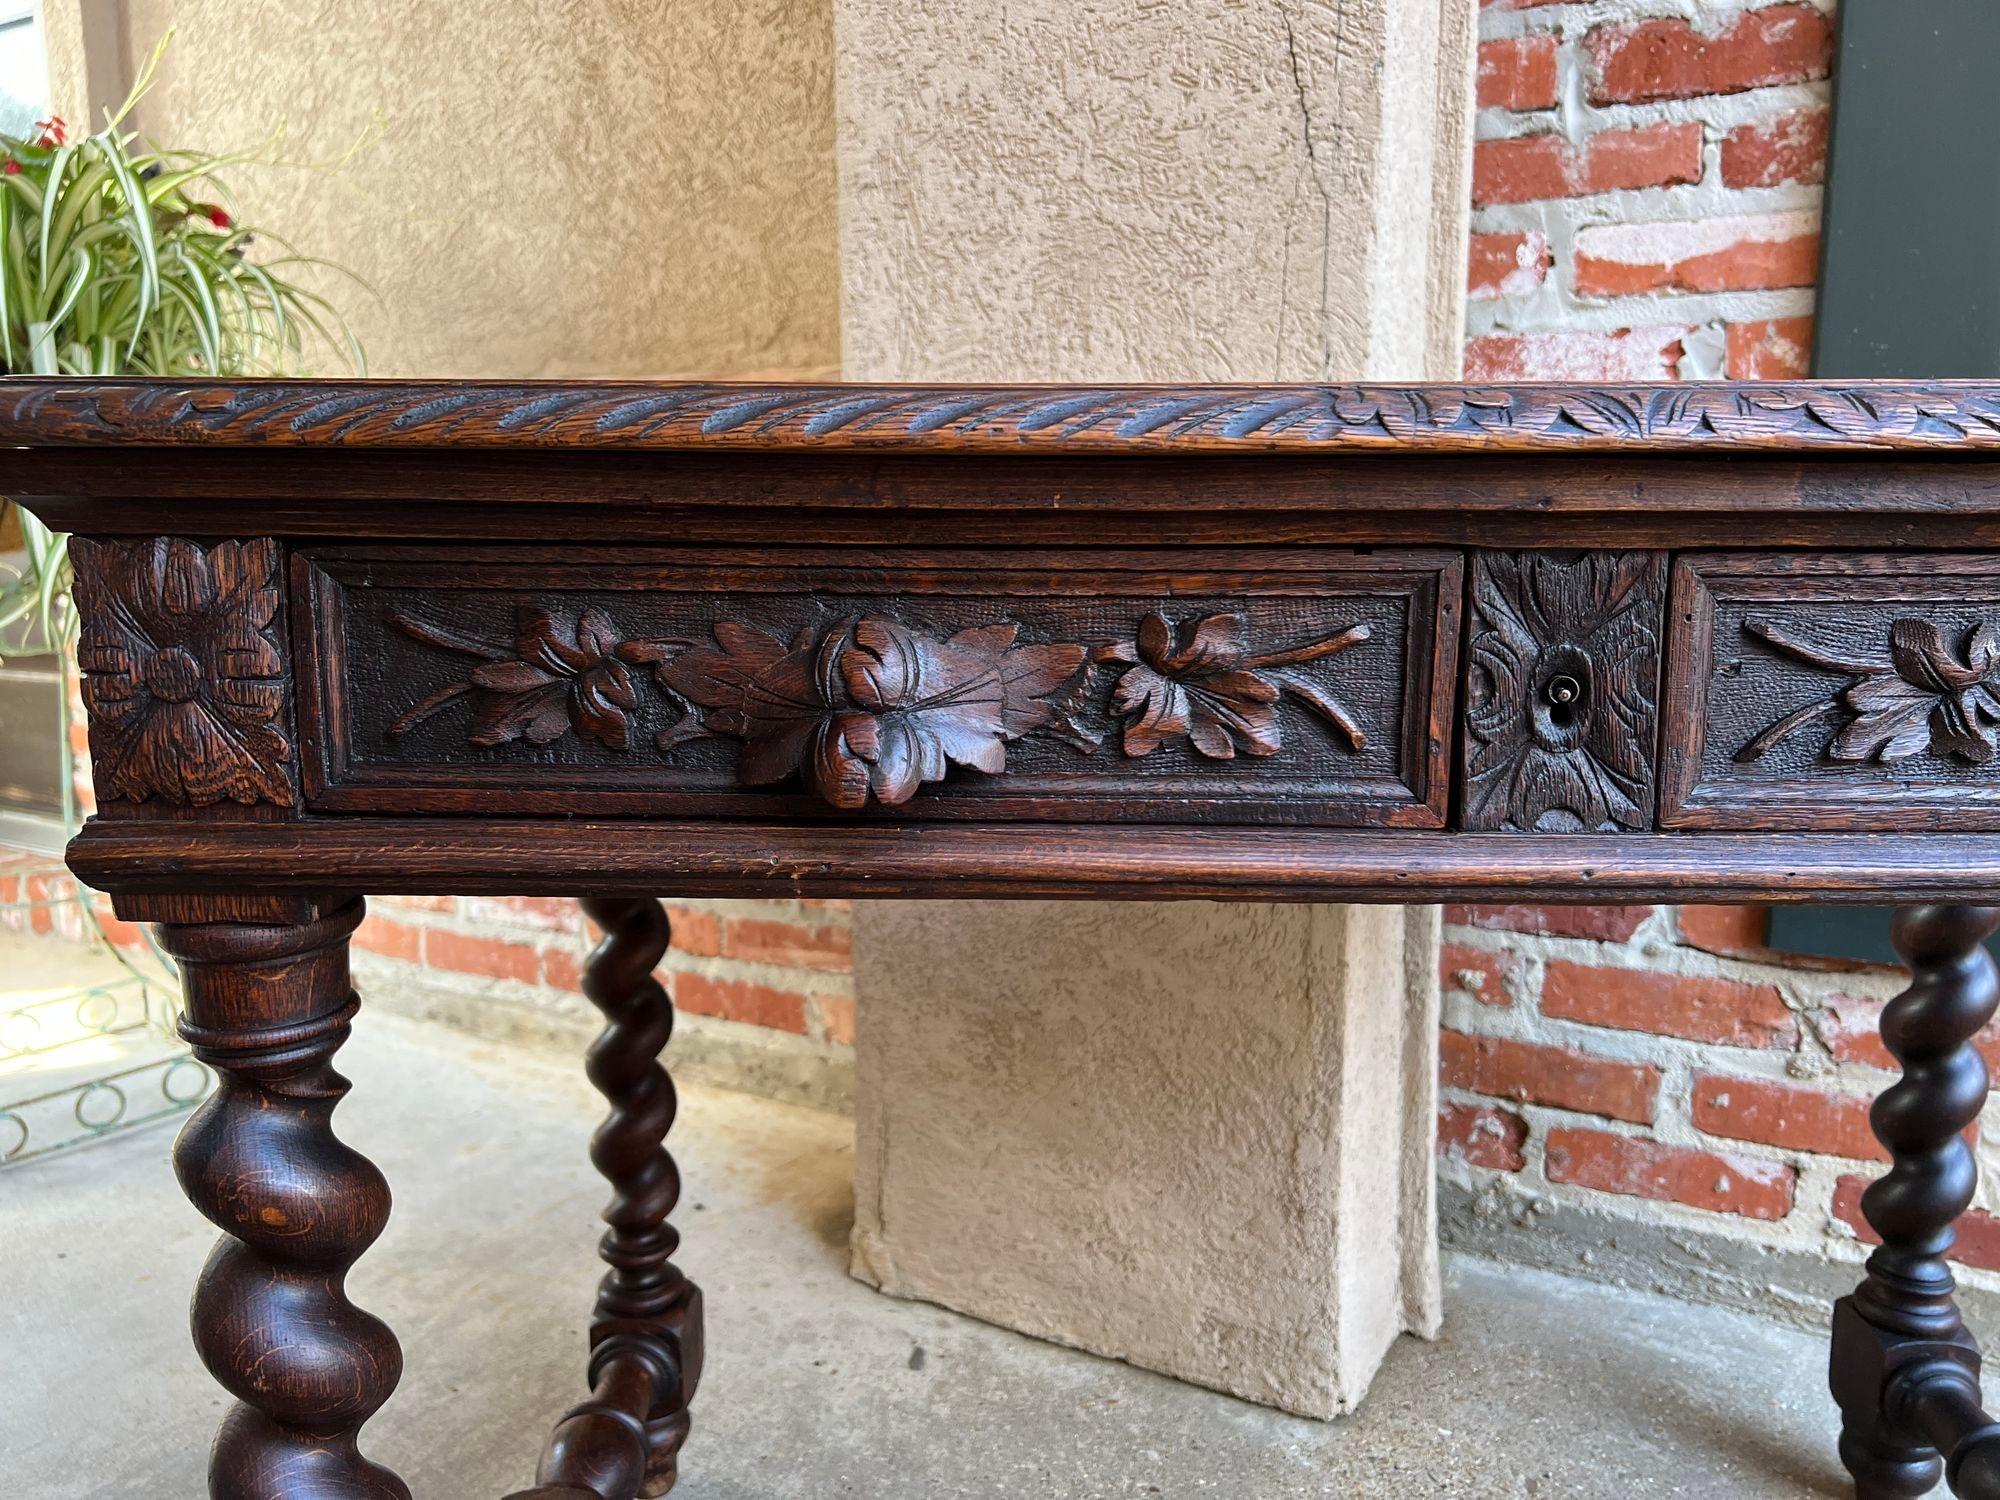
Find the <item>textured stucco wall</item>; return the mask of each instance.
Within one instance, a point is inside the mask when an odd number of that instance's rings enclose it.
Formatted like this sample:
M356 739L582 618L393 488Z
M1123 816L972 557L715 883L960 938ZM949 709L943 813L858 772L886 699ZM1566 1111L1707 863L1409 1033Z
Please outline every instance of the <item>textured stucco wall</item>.
M1461 334L1472 5L1465 0L1207 0L1166 6L1155 0L946 0L837 0L846 371L853 378L1151 380L1448 377L1457 374Z
M1431 1155L1435 1077L1435 912L1319 907L956 902L857 906L857 1274L881 1286L1321 1418L1351 1408L1398 1331L1434 1332L1437 1318ZM1108 380L1449 377L1459 370L1475 0L836 0L845 368L853 378Z
M1320 1419L1353 1409L1389 1344L1406 1328L1431 1334L1439 1322L1429 1114L1435 1091L1435 908L1233 907L1202 903L887 902L864 905L856 956L862 988L854 1273L880 1287Z
M568 0L551 5L381 0L52 0L52 53L59 69L78 23L93 32L91 77L101 79L107 43L122 55L121 79L170 25L179 35L139 123L163 142L217 150L255 144L281 119L290 127L284 155L301 161L337 157L381 112L387 135L343 172L236 169L245 217L359 273L382 299L343 293L378 374L533 377L832 373L839 359L830 0Z

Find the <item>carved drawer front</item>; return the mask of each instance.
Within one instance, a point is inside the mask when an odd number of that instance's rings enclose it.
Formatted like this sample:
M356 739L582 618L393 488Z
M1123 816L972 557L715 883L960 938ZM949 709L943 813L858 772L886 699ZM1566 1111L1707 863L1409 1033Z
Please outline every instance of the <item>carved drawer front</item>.
M1444 822L1462 563L1454 552L1314 549L1035 554L858 553L852 565L798 552L566 552L541 559L502 549L320 549L293 558L307 804L320 810L634 814L1276 822L1437 828Z
M2000 828L2000 556L1895 554L1689 554L1675 564L1661 821L1677 828L1798 830L1822 827L1963 830Z
M1661 552L1571 552L1475 553L1469 605L1460 826L1466 829L1535 832L1614 832L1652 828L1655 802L1654 759L1666 570Z

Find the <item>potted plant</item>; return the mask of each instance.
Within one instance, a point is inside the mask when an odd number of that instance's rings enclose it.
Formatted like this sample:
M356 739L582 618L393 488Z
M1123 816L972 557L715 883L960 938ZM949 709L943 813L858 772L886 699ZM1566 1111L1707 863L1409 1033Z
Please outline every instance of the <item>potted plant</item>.
M364 356L342 317L326 298L293 279L301 268L327 264L292 252L281 239L237 221L221 171L262 157L261 151L223 155L159 148L143 141L124 124L151 84L172 32L155 49L125 100L97 132L72 141L62 119L41 120L31 137L0 136L0 369L8 374L254 376L302 373L310 353L328 349L362 373ZM62 649L71 628L60 605L69 584L64 541L23 511L8 506L26 559L0 579L0 642L27 626L46 648ZM268 260L252 252L266 242L284 252Z
M125 124L158 69L170 32L101 130L74 140L61 118L38 121L28 135L0 134L0 371L10 375L249 377L304 373L308 358L325 352L361 373L363 354L335 307L294 277L315 262L238 220L221 173L234 165L270 159L269 148L225 156L146 144ZM60 702L26 732L47 736L51 758L68 756L75 615L66 605L70 583L66 538L0 498L0 655L45 656L59 680ZM30 1138L29 1118L74 1099L78 1138L191 1107L206 1090L183 1079L199 1066L183 1054L30 1098L0 1098L0 1162L51 1149ZM161 1105L127 1113L123 1092L141 1073L160 1070ZM145 1000L147 1025L169 1030L174 1004L155 1010L156 975L145 974L120 953ZM73 778L64 758L60 792L63 826L75 828ZM78 991L77 1018L105 1010L107 987ZM118 1107L98 1118L86 1106L116 1096ZM82 919L103 934L93 903L82 900Z

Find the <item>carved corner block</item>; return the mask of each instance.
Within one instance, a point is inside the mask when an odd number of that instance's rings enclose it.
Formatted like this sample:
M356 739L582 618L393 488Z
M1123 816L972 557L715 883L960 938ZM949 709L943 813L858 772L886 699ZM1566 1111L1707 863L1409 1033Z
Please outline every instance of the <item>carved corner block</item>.
M78 657L96 788L99 799L205 806L226 802L294 807L298 799L283 602L281 548L270 538L209 543L155 536L135 541L71 540L70 549L82 626Z
M1659 553L1477 553L1471 575L1461 826L1466 829L1535 832L1608 832L1651 829L1655 803L1655 769L1665 568Z

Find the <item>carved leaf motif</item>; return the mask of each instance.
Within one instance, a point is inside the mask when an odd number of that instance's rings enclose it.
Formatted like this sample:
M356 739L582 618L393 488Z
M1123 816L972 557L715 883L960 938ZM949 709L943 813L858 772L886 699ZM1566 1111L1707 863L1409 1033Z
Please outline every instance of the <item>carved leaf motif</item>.
M680 385L478 386L444 383L385 385L261 381L234 385L48 383L19 393L0 410L0 438L16 442L238 443L423 447L547 445L892 448L935 444L1014 451L1024 443L1100 447L1400 447L1466 451L1507 443L1546 448L1666 447L1982 449L2000 448L2000 387L1705 385L1701 387L1451 386L925 387Z
M715 621L708 640L628 641L600 609L569 612L536 604L520 607L515 640L506 645L404 610L385 616L398 631L439 649L476 660L465 676L405 711L386 731L396 739L468 695L473 700L468 742L487 748L517 741L541 747L571 732L620 752L630 750L639 694L632 668L645 663L674 717L652 737L662 754L707 736L738 740L737 777L746 786L774 785L798 776L812 793L843 810L903 803L957 766L997 775L1007 768L1006 745L1041 732L1090 754L1104 738L1103 720L1121 721L1124 752L1138 758L1179 739L1210 761L1277 754L1281 747L1280 702L1288 697L1326 722L1353 752L1367 749L1367 734L1327 681L1306 669L1371 639L1362 623L1298 645L1252 655L1245 618L1229 612L1176 624L1157 611L1142 617L1131 640L1097 646L1023 642L1013 621L969 627L943 638L884 613L863 613L829 626L808 626L789 641L744 620ZM1098 668L1108 662L1125 666L1104 702Z
M221 802L295 804L293 757L286 721L287 669L281 631L280 548L270 539L203 544L158 536L141 542L70 542L82 627L78 657L98 791L104 798L168 800L197 806Z
M1735 758L1752 763L1809 724L1845 709L1854 716L1834 734L1825 751L1830 760L1897 762L1926 751L1983 766L1996 759L1994 726L2000 725L2000 629L1983 619L1967 633L1962 654L1954 654L1935 622L1910 616L1892 621L1885 660L1879 650L1833 651L1764 619L1747 620L1743 630L1790 656L1822 669L1847 672L1857 679L1834 698L1809 704L1784 716L1756 736Z
M757 628L729 621L716 625L714 647L696 647L656 666L661 686L700 709L705 730L742 740L738 774L747 785L770 784L801 773L810 789L837 808L858 809L873 799L890 806L909 800L923 784L943 779L949 763L997 774L1006 768L1005 744L1052 723L1050 700L1084 666L1084 648L1073 645L1017 645L1018 627L1010 623L971 628L939 641L886 616L864 615L823 633L804 632L789 646Z
M459 697L473 695L473 718L467 741L484 749L519 740L541 747L572 731L622 752L630 746L630 714L637 706L630 666L656 663L673 649L673 643L624 641L603 611L588 607L573 617L530 604L518 610L516 640L511 655L507 649L410 614L391 612L390 623L413 638L482 660L466 679L423 701L391 725L390 737L400 737Z
M1101 652L1102 659L1132 663L1119 680L1112 698L1113 711L1125 717L1122 744L1126 755L1140 758L1181 737L1209 759L1232 760L1239 748L1251 756L1270 756L1281 749L1280 698L1289 691L1334 726L1357 752L1365 747L1365 736L1352 717L1326 689L1299 673L1275 670L1334 655L1370 638L1367 627L1359 625L1297 648L1252 657L1248 650L1246 621L1240 615L1213 615L1179 628L1158 612L1147 613L1131 641L1118 643Z
M1599 831L1649 827L1659 651L1657 625L1662 596L1660 560L1656 554L1483 554L1475 561L1464 824L1468 829L1569 830Z

